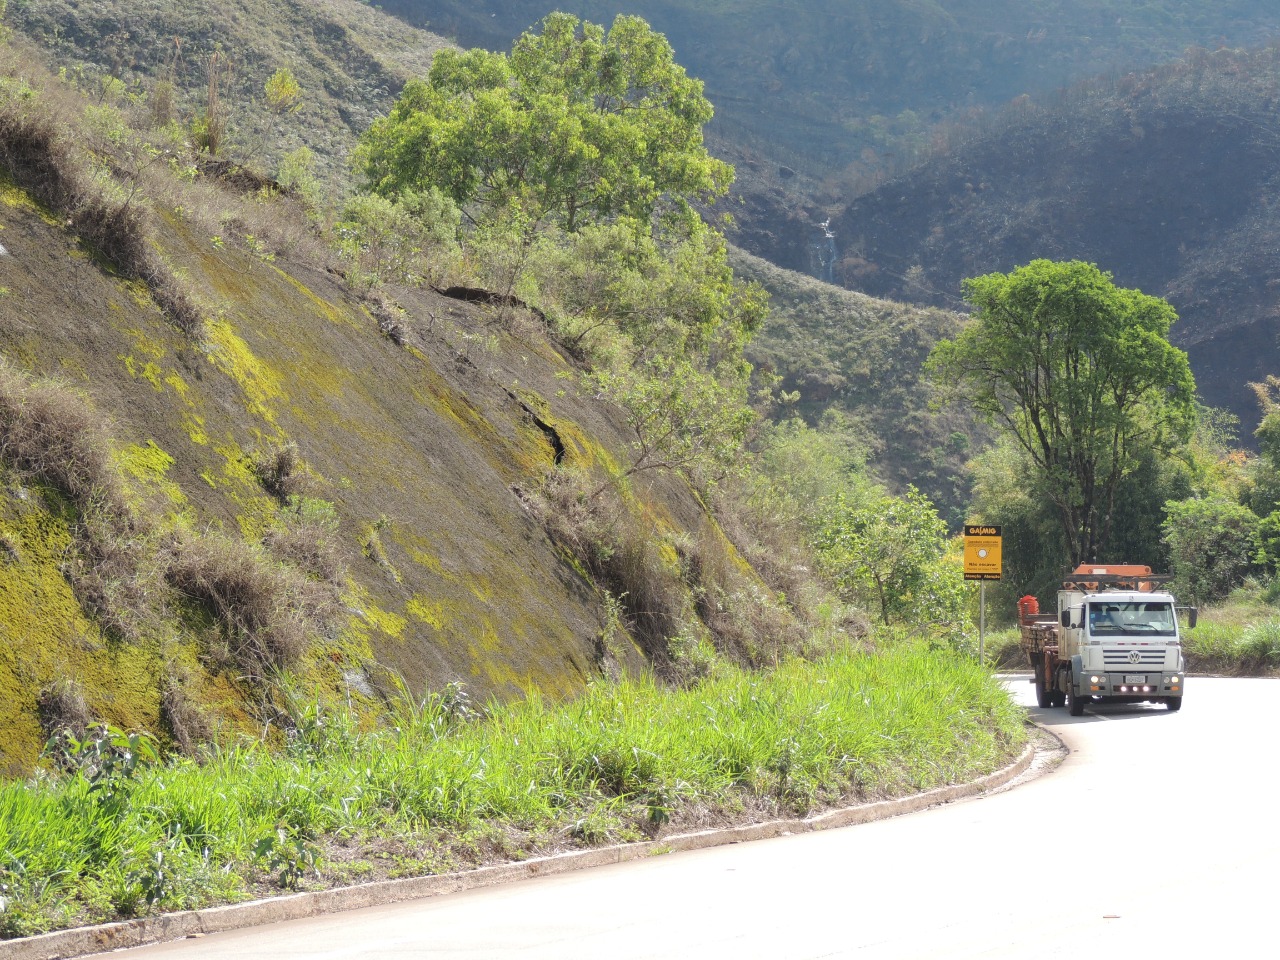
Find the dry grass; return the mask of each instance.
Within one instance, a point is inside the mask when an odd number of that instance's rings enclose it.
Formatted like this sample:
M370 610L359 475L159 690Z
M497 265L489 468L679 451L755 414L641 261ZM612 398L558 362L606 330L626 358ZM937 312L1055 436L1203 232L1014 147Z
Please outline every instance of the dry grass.
M332 593L311 581L299 571L271 559L259 549L219 534L207 533L202 536L181 538L172 543L165 573L168 583L186 597L206 606L219 623L230 659L251 679L262 680L275 671L296 664L306 652L313 636L325 626L325 617L332 607Z
M329 531L322 526L304 521L292 522L268 532L264 538L264 544L272 556L296 568L318 583L331 589L336 599L337 590L345 579L346 569Z
M78 739L83 738L94 718L86 702L80 685L73 680L60 679L41 689L37 695L37 714L45 739L52 739L69 733Z
M757 525L748 537L749 518L736 508L719 511L753 551L745 557L726 530L708 517L695 536L672 538L657 528L640 503L621 496L616 486L575 471L559 470L551 473L531 503L555 541L580 561L624 626L633 635L665 678L678 681L697 679L710 656L719 655L752 668L777 663L793 654L811 654L821 645L818 633L837 632L846 639L867 634L865 622L817 623L820 589L801 562L801 549L789 541L775 544L786 551L783 559L762 565L775 574L774 583L760 577L752 564L769 555L769 544L758 538L770 532L768 525ZM775 588L779 581L794 590L785 593Z
M160 716L173 741L185 756L196 756L203 745L213 741L215 731L207 716L187 689L191 678L183 668L172 665L162 681L160 700Z
M189 333L197 331L202 322L192 293L155 248L152 216L144 196L135 189L124 190L114 177L93 174L94 160L77 139L86 139L73 120L84 104L73 91L51 80L42 65L20 52L11 56L11 70L23 79L28 96L0 98L0 164L19 187L64 218L68 227L107 265L129 279L143 280L150 288L159 307L179 329ZM116 165L126 169L130 164L122 156ZM132 145L144 154L141 143Z
M306 484L306 474L296 441L289 441L268 446L256 452L252 459L253 471L265 490L282 503L287 501L289 497L303 494Z
M597 486L589 474L561 469L550 474L533 502L551 536L583 564L599 588L606 591L621 604L624 623L658 669L670 673L672 666L668 640L680 636L697 617L692 598L678 571L663 559L654 530L648 527L611 484L593 498L587 491Z
M48 113L31 114L21 110L11 101L0 107L0 163L8 172L16 184L41 202L54 209L63 210L73 205L79 194L79 179L73 164L70 147L58 135L58 121L55 115Z
M805 650L809 632L792 609L755 576L743 559L734 556L734 548L713 523L705 521L695 540L687 544L681 552L687 568L687 581L696 598L699 615L710 630L718 649L733 655L735 660L753 666L777 663L786 653Z
M123 516L126 512L122 487L110 461L109 451L100 427L100 419L86 401L68 387L51 380L34 380L0 360L0 458L22 474L52 487L68 498L83 515L97 510L112 516Z
M706 520L696 535L679 538L663 550L665 535L657 529L640 504L623 498L612 484L602 488L587 476L570 471L557 471L549 476L534 504L554 539L581 561L599 588L620 608L622 621L667 679L686 680L698 676L697 661L706 660L708 642L716 653L746 666L764 666L810 648L811 627L785 599L760 580L715 523ZM587 492L590 488L601 491L592 497Z
M51 488L73 505L77 516L72 528L76 549L64 562L63 569L84 608L97 619L104 632L119 639L136 639L148 617L149 593L157 578L149 572L147 558L153 557L151 526L128 507L119 477L112 465L108 443L99 418L85 399L65 385L49 380L36 380L0 362L0 459L25 479Z

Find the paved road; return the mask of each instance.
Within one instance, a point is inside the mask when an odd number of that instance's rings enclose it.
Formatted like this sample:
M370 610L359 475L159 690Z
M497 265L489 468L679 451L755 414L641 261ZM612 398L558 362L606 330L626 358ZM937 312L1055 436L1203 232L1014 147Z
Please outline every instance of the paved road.
M205 960L209 958L349 960L388 958L562 960L664 958L945 958L1280 957L1280 832L1274 824L1280 681L1192 679L1183 711L1172 715L1157 707L1090 707L1082 718L1033 707L1029 683L1014 688L1033 716L1064 739L1072 752L1056 771L1006 793L868 825L676 855L449 896L134 950L136 960Z

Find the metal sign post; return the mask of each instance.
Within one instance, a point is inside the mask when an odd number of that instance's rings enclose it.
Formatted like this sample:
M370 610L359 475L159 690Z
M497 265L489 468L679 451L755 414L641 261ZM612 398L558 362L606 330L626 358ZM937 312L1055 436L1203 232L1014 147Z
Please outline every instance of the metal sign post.
M964 527L964 579L980 581L979 656L979 663L983 662L985 654L985 585L987 580L1000 580L1002 576L1002 545L1001 526L971 524Z
M981 665L984 661L985 621L985 596L986 580L980 581L980 608L979 657L979 662Z

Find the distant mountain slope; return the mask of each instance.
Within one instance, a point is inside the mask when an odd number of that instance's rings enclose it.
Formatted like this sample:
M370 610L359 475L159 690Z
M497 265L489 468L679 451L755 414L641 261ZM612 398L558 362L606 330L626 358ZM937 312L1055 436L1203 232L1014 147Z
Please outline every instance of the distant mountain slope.
M968 496L964 466L971 453L970 438L984 439L968 416L953 410L930 411L928 389L921 376L921 367L934 343L957 332L964 318L953 311L896 303L859 294L778 267L738 250L733 253L734 272L763 284L772 294L770 319L748 349L754 363L782 378L782 389L800 393L795 407L783 413L796 413L813 423L829 408L864 426L874 449L870 450L872 467L893 488L901 490L911 483L930 495L953 524L964 522L959 514Z
M219 94L230 115L229 141L239 154L251 151L268 166L284 153L304 144L315 153L321 171L345 173L346 157L357 136L389 108L406 80L428 71L432 54L447 42L357 0L278 0L268 3L245 0L100 0L88 4L69 0L26 0L9 4L7 23L48 50L56 62L72 70L87 66L90 85L102 70L123 80L130 92L152 93L157 81L172 74L183 115L190 116L206 104L208 89L207 57L216 50L232 65ZM263 93L264 82L281 66L291 69L304 89L299 113L283 118L268 138Z
M832 221L839 248L836 278L846 286L880 296L955 306L963 277L1010 268L1038 257L1090 260L1114 273L1117 283L1169 298L1181 314L1173 338L1189 351L1201 393L1208 403L1234 411L1250 433L1259 412L1246 382L1280 370L1280 289L1276 283L1280 245L1280 140L1273 125L1280 102L1280 49L1272 47L1252 52L1199 53L1187 61L1152 72L1079 87L1050 102L1010 110L978 138L857 199Z
M629 0L383 0L382 8L468 45L507 50L514 38L556 8L605 24L620 12L642 16L669 37L681 65L704 82L718 113L712 134L772 156L827 170L851 166L872 170L928 142L928 126L942 117L977 107L998 105L1021 94L1050 90L1095 73L1162 62L1182 53L1188 46L1257 43L1280 29L1280 8L1268 0L1038 0Z

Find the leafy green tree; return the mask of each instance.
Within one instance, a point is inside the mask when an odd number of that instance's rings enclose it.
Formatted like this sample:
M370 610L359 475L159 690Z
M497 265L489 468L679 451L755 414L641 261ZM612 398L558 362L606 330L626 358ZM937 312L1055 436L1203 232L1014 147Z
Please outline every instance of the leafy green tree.
M509 56L480 50L438 52L426 79L410 81L389 116L375 123L363 138L355 159L371 190L390 197L435 185L465 209L518 206L535 226L551 221L571 232L588 223L624 217L646 224L663 197L685 212L691 199L710 199L725 192L731 180L732 168L708 155L701 130L713 113L700 84L675 63L669 43L638 17L619 15L609 30L560 12L544 19L541 33L524 33Z
M785 522L795 522L815 518L819 506L842 492L856 500L868 495L873 482L867 477L868 448L865 433L834 408L826 413L816 429L797 417L763 426L755 442L758 453L755 462L759 474L769 481L761 492L767 500L769 512Z
M1028 593L1038 596L1044 604L1054 598L1066 570L1064 542L1056 509L1044 491L1025 451L1010 436L1001 435L992 446L975 457L969 465L974 488L968 515L986 519L997 518L1002 528L1002 580L988 584L988 618L994 622L1013 618L1017 598Z
M1201 604L1224 599L1231 590L1242 583L1257 556L1259 544L1259 518L1246 507L1221 497L1198 499L1167 503L1164 535L1170 551L1172 567L1178 595L1193 604Z
M564 320L560 331L570 346L593 358L607 350L610 333L621 333L628 339L622 362L639 365L661 355L697 358L707 367L740 360L743 347L766 319L768 296L760 285L736 279L728 262L725 238L699 220L675 226L654 237L626 219L606 224L586 226L571 236L552 231L541 240L533 268L542 308Z
M938 343L927 362L935 382L945 385L952 398L969 401L983 417L1004 428L1027 454L1040 489L1055 507L1070 565L1097 560L1109 547L1119 486L1147 450L1162 456L1190 438L1195 423L1194 382L1185 353L1168 343L1167 334L1177 315L1168 303L1135 290L1116 288L1109 275L1088 263L1037 260L1008 274L995 273L965 281L966 298L974 308L973 319L955 339Z
M1254 434L1258 441L1260 456L1248 465L1248 483L1241 498L1260 516L1267 516L1280 506L1280 377L1269 376L1264 382L1250 384L1258 399L1262 415L1261 422Z
M881 493L858 502L841 495L824 504L812 539L822 568L845 598L876 608L885 625L897 621L957 624L965 618L962 572L959 566L945 564L947 528L928 499L912 486L902 498Z
M633 457L629 465L591 495L596 496L612 483L639 472L656 469L677 470L711 483L740 465L744 440L756 417L745 400L746 378L720 375L714 370L701 369L686 359L659 356L637 367L598 370L588 374L588 382L601 394L622 405L632 432Z
M372 287L385 281L411 284L434 281L433 271L441 256L428 256L454 243L460 214L450 200L433 191L424 193L408 192L394 202L374 194L359 194L349 199L342 212L342 219L334 226L339 248L351 265L348 278L355 286Z

